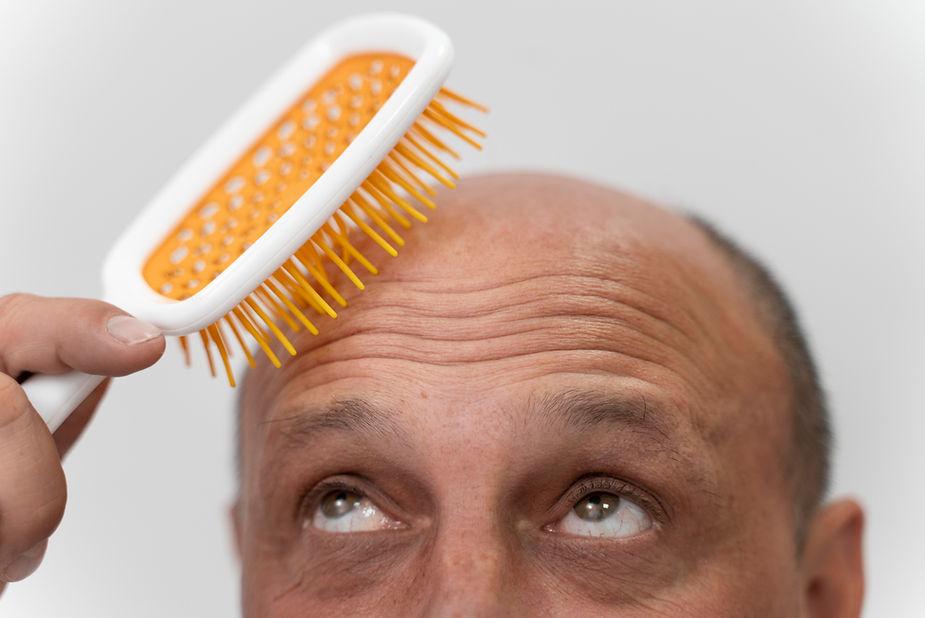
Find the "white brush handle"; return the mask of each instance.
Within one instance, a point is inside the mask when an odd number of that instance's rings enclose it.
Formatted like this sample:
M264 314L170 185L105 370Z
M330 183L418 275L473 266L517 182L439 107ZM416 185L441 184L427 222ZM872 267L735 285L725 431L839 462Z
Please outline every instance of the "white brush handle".
M54 375L39 375L31 376L21 384L29 400L48 426L51 432L55 432L64 421L105 378L105 376L93 375L72 371L64 374Z

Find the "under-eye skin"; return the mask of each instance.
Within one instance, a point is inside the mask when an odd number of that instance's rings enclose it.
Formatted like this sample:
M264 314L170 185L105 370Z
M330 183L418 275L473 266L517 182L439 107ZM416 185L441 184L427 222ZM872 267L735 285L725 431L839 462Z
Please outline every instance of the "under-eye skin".
M657 509L656 501L648 496L640 489L626 482L604 477L583 478L564 496L557 511L560 515L556 521L545 526L544 531L578 537L621 539L634 537L652 529L655 523L651 510ZM562 506L567 509L563 515Z
M341 479L330 479L322 482L307 494L303 503L302 514L302 528L311 528L325 532L338 534L371 532L406 529L406 524L387 514L385 510L363 490Z

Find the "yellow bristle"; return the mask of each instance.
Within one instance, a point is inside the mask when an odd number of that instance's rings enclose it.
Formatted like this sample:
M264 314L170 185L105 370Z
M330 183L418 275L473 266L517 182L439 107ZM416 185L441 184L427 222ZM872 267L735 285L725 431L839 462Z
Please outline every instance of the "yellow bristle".
M295 267L285 263L275 277L276 281L291 291L304 300L320 314L326 314L332 318L337 318L337 313L299 273Z
M325 254L348 278L357 288L361 290L365 289L365 285L354 272L328 245L317 233L314 241L316 245L320 247Z
M257 296L273 314L285 322L290 329L296 332L300 330L299 324L292 320L286 312L274 298L263 289L259 287L254 291Z
M304 253L298 253L293 256L297 263L305 267L314 280L318 282L328 295L332 297L341 307L346 307L347 303L334 286L328 280L325 274L303 258ZM294 269L292 274L296 273L298 269ZM299 275L300 281L304 279Z
M388 253L391 257L397 257L398 253L396 249L390 244L377 232L373 229L360 217L354 212L352 204L348 203L344 205L342 212L361 230L379 246Z
M397 221L403 228L410 230L412 223L399 212L393 208L390 200L367 179L361 186L364 191L374 199L374 200L382 209L386 213L393 219Z
M277 297L302 324L306 328L314 335L320 334L317 328L291 300L286 296L285 292L281 291L271 280L267 280L264 284L269 290L273 292Z
M200 330L199 333L202 344L205 351L211 375L214 377L216 376L216 372L214 363L210 347L209 339L207 335L206 330Z
M358 250L350 243L346 234L342 231L336 231L331 221L323 226L323 229L329 233L344 250L346 254L360 262L369 273L374 275L378 274L378 269ZM341 223L338 221L338 228L340 228ZM336 221L336 218L331 220Z
M483 146L469 136L457 125L450 119L437 112L433 107L429 107L424 110L423 115L435 123L450 131L458 137L469 144L476 149L481 150Z
M441 174L431 165L422 159L405 143L399 142L394 149L405 158L418 167L426 171L436 180L448 188L455 188L455 183Z
M269 346L266 340L260 332L250 321L238 305L232 311L246 331L253 337L274 366L278 368L281 367L281 362Z
M411 131L405 136L405 139L413 140L413 134L420 135L423 139L439 150L451 155L455 159L460 159L459 153L437 137L419 122L416 122L412 127Z
M337 314L334 310L301 274L296 266L288 264L284 264L283 268L299 285L300 291L309 295L312 299L317 301L321 306L324 312L332 318L336 318ZM337 293L333 288L329 289L325 288L330 295L333 292L332 296ZM299 261L298 257L294 255L293 262ZM341 299L343 307L347 303ZM340 298L338 294L334 299Z
M432 201L429 197L421 193L418 189L399 174L396 169L390 166L385 160L377 169L386 179L398 184L419 201L432 209L436 209L436 203Z
M488 137L485 132L464 120L451 112L444 106L436 101L434 101L430 104L433 111L462 129L465 129L483 138Z
M459 103L473 108L484 113L488 113L489 110L487 106L483 105L453 91L443 86L440 90L440 95Z
M437 191L425 182L398 157L396 156L394 152L390 152L384 160L381 166L394 166L401 170L401 173L413 183L419 189L431 197L436 196Z
M247 344L246 344L237 327L231 319L230 314L223 317L223 319L229 327L242 350L248 363L251 368L255 368L256 364Z
M455 179L459 179L460 175L454 170L442 161L423 144L422 144L411 135L410 134L402 138L406 141L418 151L448 174ZM395 156L394 152L389 156ZM396 160L399 160L396 155Z
M388 183L378 171L374 171L373 175L368 178L364 186L370 185L376 189L389 200L400 207L413 218L423 223L427 222L426 216L419 212L408 202L396 194L391 188Z
M187 367L191 366L191 357L190 353L188 340L186 336L179 336L178 339L184 356L184 360Z
M222 340L225 345L225 348L229 357L229 358L233 358L234 355L232 346L227 343L229 339L226 334L221 320L218 321L213 324L218 329L218 333Z
M400 247L404 246L404 240L388 223L374 206L368 201L357 191L352 195L351 200L354 203L372 220Z
M228 381L231 387L235 387L235 381L224 342L215 324L208 326L207 328L208 334L211 339L216 345L223 363Z
M275 323L251 297L246 297L244 301L257 316L262 320L269 330L283 345L289 354L293 356L296 354L296 350L289 340L282 332Z

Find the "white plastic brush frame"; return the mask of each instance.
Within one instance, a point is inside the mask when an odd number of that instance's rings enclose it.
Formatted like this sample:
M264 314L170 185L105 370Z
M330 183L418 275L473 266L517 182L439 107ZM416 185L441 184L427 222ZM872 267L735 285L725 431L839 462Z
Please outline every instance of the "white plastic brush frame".
M191 334L219 320L271 275L320 228L373 171L418 118L443 85L452 64L453 48L445 33L421 19L399 15L383 14L354 18L330 28L298 52L292 60L276 73L218 132L199 149L118 239L105 260L103 278L106 299L132 314L155 325L169 335ZM376 51L403 54L416 62L391 96L343 152L317 180L277 221L210 283L186 300L177 301L160 296L142 277L142 265L185 214L293 102L297 100L337 62L353 54Z

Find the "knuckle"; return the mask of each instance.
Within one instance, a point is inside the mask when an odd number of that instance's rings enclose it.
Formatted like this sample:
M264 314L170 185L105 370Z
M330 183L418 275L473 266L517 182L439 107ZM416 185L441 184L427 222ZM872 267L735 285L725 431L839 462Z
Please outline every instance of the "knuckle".
M16 314L25 305L29 304L36 298L34 295L20 292L0 296L0 321L4 320L10 316Z
M6 374L0 373L0 403L5 407L12 401L18 400L20 396L21 386L16 380Z
M12 293L0 297L0 352L6 352L0 356L0 371L4 371L2 360L2 356L9 353L8 349L15 335L16 327L13 325L18 319L36 299L34 295L23 293Z

